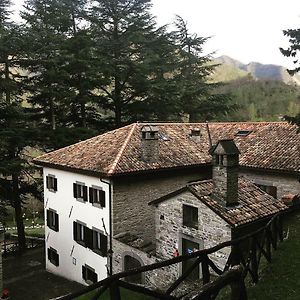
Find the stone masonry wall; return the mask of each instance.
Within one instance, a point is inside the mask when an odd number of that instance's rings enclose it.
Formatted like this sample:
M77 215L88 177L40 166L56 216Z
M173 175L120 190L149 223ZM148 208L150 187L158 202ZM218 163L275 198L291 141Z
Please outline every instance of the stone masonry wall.
M142 266L152 264L160 261L160 259L154 256L150 256L146 253L125 244L113 238L113 249L114 253L113 260L113 274L118 273L124 271L124 256L128 255L140 261ZM174 265L158 269L153 271L145 272L143 276L142 284L148 287L153 288L157 288L163 290L176 280L176 274L178 274L178 265Z
M156 210L155 216L156 224L156 238L157 256L166 259L172 258L175 246L178 250L182 255L181 240L183 238L200 243L200 248L209 248L225 241L231 240L231 229L229 225L209 208L189 192L184 192L179 195L173 197L159 204ZM189 205L198 208L198 229L183 226L183 204ZM229 247L221 250L210 256L218 267L224 267L231 249Z
M244 176L255 183L265 185L276 186L277 188L277 199L281 199L283 195L290 194L300 194L300 186L299 177L286 175L278 175L270 174L266 172L265 173L261 172L245 171L240 171L240 174Z
M154 207L148 205L149 202L184 186L191 181L200 180L208 177L208 170L204 170L198 169L187 172L188 171L173 171L172 173L164 174L158 174L155 176L148 176L132 177L128 176L123 179L119 178L114 180L113 187L113 235L126 231L130 231L133 235L141 236L143 239L155 241L154 211Z

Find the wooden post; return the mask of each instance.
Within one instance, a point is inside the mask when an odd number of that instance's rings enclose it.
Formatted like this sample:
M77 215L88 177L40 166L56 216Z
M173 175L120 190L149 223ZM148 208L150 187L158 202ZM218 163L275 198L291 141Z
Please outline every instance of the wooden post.
M283 219L282 215L280 216L278 216L278 227L279 239L282 243L283 239L283 226L282 217Z
M269 228L266 228L266 237L265 235L266 243L266 253L268 257L268 261L271 262L272 258L271 247L270 232Z
M258 269L257 254L257 250L256 239L254 235L251 239L251 247L250 252L251 258L251 262L252 278L254 283L257 283L258 281Z
M203 260L202 263L202 275L203 285L210 282L210 275L208 261L208 256L206 255Z
M121 300L120 290L119 288L118 281L114 281L114 283L113 281L109 288L110 290L110 299L117 300Z

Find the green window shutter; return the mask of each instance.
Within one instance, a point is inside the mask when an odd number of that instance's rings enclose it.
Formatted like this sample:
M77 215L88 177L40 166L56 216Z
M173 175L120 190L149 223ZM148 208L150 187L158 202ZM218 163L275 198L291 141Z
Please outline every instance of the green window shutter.
M105 191L101 190L100 193L100 203L101 207L105 207Z
M57 231L58 233L59 229L59 217L57 213L54 214L55 222L55 231Z
M77 184L75 183L73 183L73 194L74 198L77 198Z
M46 188L49 189L49 176L46 176Z
M84 238L85 246L91 249L93 249L93 231L87 227L84 227Z
M100 234L100 244L101 248L102 256L107 256L107 236L106 236L102 234Z
M54 178L54 191L57 191L57 178Z
M58 253L54 252L53 251L53 256L54 264L55 266L59 266L59 257Z
M47 219L47 226L50 227L50 211L48 210L46 211L47 215L46 217Z
M88 201L87 188L87 186L83 186L83 199L84 201Z
M93 188L89 187L89 202L92 203L94 202L94 197Z
M73 222L73 237L74 241L77 241L77 223L75 222Z
M82 277L86 282L87 278L86 275L87 271L86 273L86 267L84 266L82 266Z

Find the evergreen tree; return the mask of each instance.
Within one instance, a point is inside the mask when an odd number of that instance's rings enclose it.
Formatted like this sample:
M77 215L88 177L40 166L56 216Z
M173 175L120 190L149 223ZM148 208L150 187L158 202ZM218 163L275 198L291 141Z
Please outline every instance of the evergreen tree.
M288 49L286 49L280 48L281 53L285 56L293 59L293 62L295 66L296 67L287 71L292 75L293 75L300 71L300 28L296 29L291 29L285 30L283 31L284 35L288 37L290 45ZM294 117L288 116L284 117L290 122L296 124L299 126L299 132L300 130L300 114L298 114L298 115Z
M91 34L95 43L97 65L99 72L98 76L99 104L100 106L113 112L114 123L116 127L120 127L124 122L128 121L128 109L136 102L144 101L147 95L147 91L149 75L149 66L148 61L152 59L148 57L151 53L147 51L155 36L155 23L149 12L151 4L151 0L95 0L90 14L91 30Z
M17 225L18 238L20 250L26 248L24 227L22 215L22 201L27 193L37 193L36 182L32 183L32 177L29 181L28 176L32 176L32 168L26 163L25 154L26 147L31 144L36 132L29 128L31 124L28 119L28 115L21 106L22 92L22 81L23 77L18 70L20 66L19 61L22 54L22 37L21 30L18 26L7 21L9 15L10 1L2 1L0 4L0 68L1 72L0 81L1 92L0 96L0 201L13 207L15 211L15 218Z
M210 57L207 55L203 55L203 46L207 40L207 38L200 37L195 34L190 34L186 23L181 17L177 16L175 24L177 28L175 35L175 43L178 49L178 64L176 72L176 79L179 90L179 103L180 109L183 114L188 114L190 122L202 121L211 119L218 115L227 113L235 107L232 105L230 95L221 94L217 94L216 89L221 83L208 83L208 78L211 74L216 66L212 64Z

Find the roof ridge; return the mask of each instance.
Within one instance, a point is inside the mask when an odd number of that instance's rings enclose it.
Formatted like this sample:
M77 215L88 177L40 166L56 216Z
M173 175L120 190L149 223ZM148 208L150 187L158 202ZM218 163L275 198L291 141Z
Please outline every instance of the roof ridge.
M214 121L216 122L208 122L209 125L210 124L287 124L292 125L286 121L249 121L229 122L231 121L220 122ZM206 125L207 123L205 122L191 122L193 123L185 122L172 122L174 121L168 122L157 122L153 121L155 122L144 122L132 123L134 124L143 125L147 124L164 125L192 125L199 124Z
M137 126L137 123L133 123L133 125L128 135L119 151L109 171L108 170L108 174L113 174L116 167L121 158L124 151L129 142L130 139L133 133L133 132Z

